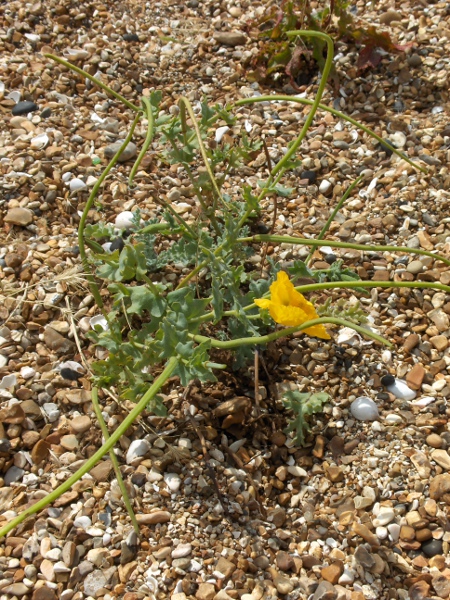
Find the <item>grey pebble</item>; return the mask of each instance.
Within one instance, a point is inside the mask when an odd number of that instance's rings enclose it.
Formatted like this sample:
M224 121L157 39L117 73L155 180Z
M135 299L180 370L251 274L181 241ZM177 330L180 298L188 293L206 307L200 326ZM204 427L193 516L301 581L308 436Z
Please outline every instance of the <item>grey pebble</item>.
M137 153L137 146L133 142L129 142L120 156L117 162L125 162L135 157ZM104 152L105 157L111 160L123 144L124 140L118 140L118 141L109 145L105 147Z

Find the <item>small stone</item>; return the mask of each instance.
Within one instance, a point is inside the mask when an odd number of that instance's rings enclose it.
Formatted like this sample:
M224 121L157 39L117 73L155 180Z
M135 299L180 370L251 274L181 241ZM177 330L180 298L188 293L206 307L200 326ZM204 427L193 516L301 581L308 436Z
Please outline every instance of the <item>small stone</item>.
M321 574L322 578L332 584L337 584L340 578L344 571L344 566L342 561L337 561L321 569Z
M405 340L403 345L403 349L407 352L411 352L420 342L420 338L418 334L414 333L413 333L408 335L408 336Z
M309 474L303 468L297 465L289 465L287 468L288 472L295 477L305 477Z
M426 442L430 447L435 448L441 448L444 442L444 440L437 434L432 433L427 436L426 441Z
M139 42L139 36L135 33L125 33L124 35L123 33L122 39L127 42Z
M59 354L65 354L71 352L75 348L75 344L70 340L66 338L59 333L51 327L47 326L44 330L44 342L49 349Z
M341 467L337 466L331 466L326 469L326 474L329 480L334 483L338 482L343 481L344 477L344 472L343 472Z
M53 506L54 508L58 508L64 506L71 503L78 498L78 492L74 490L69 490L71 491L66 492L54 501Z
M374 534L364 525L357 522L354 522L352 526L353 531L367 542L372 546L378 547L380 544L380 542L375 534Z
M24 583L18 582L17 583L13 583L3 588L2 589L2 593L20 597L25 595L29 593L31 589L27 587Z
M43 411L49 422L53 423L59 419L60 413L59 407L54 403L44 403L42 407Z
M213 600L216 593L216 589L214 585L210 583L200 583L197 591L194 597L198 600Z
M273 578L273 582L276 588L279 593L284 595L289 594L293 591L294 585L292 581L283 575L279 574Z
M85 594L89 596L96 597L96 592L107 585L107 580L101 570L95 570L87 574L84 580L84 590Z
M80 415L82 416L75 417L71 420L69 424L71 428L75 434L81 434L87 432L90 428L92 424L89 416L85 415Z
M127 452L126 459L127 464L135 464L142 461L143 457L148 453L150 449L150 445L146 439L132 441L129 447Z
M410 458L412 462L416 468L421 478L426 479L430 478L431 470L431 464L425 454L417 450Z
M416 581L408 590L409 596L411 600L428 600L429 594L430 586L425 580Z
M177 547L172 550L171 554L172 558L183 558L191 554L192 550L192 545L189 543L185 543L183 544L178 544Z
M74 566L78 561L78 551L75 543L71 541L67 541L64 545L62 551L62 559L65 565L70 568Z
M372 553L368 551L368 549L363 545L359 545L356 549L354 554L355 558L363 567L367 569L371 569L375 565L375 561Z
M268 520L274 524L277 528L279 528L283 526L286 520L286 509L282 507L276 507L276 508L268 512Z
M44 559L40 565L40 571L44 577L47 581L53 581L55 580L55 576L53 563L49 560L48 559Z
M422 384L425 374L425 370L423 366L419 363L414 365L410 372L406 375L406 380L408 387L414 390L419 390Z
M434 555L436 556L430 558L428 565L431 568L436 568L441 571L445 568L446 564L446 560L444 556L440 555Z
M5 485L8 486L12 483L14 483L21 480L25 473L24 469L15 466L11 466L6 472L3 478L4 480Z
M21 101L16 104L12 109L12 115L15 116L25 115L31 112L38 111L38 105L31 101Z
M32 597L32 600L57 600L57 597L55 591L46 586L42 586L34 590Z
M247 42L247 37L244 33L237 31L229 31L227 32L218 32L214 34L214 38L219 44L233 47L243 45Z
M374 421L379 419L379 415L378 408L374 401L367 397L363 396L353 401L350 406L350 411L353 417L359 420L364 421Z
M236 565L224 557L220 557L217 562L215 568L215 570L223 574L226 579L229 578L236 569Z
M308 170L300 173L300 179L303 180L307 180L309 185L310 184L314 184L316 182L317 178L317 172Z
M319 186L319 192L324 195L328 194L332 188L332 183L329 181L325 179L323 180L322 180Z
M421 56L415 53L411 55L410 55L407 60L409 66L416 68L421 66L423 61L422 60Z
M33 220L33 212L26 208L20 207L16 207L8 210L4 218L4 222L19 226L26 226L31 224Z
M424 268L424 267L423 263L419 260L412 260L406 267L406 271L414 275L418 274L423 272Z
M295 562L292 556L288 553L284 551L278 551L276 555L276 564L279 569L284 572L295 569Z
M17 425L21 424L25 419L25 413L20 403L14 403L0 410L0 423L14 424Z
M400 399L406 400L407 401L412 400L416 397L416 393L408 387L408 386L405 382L401 380L396 378L394 384L386 386L387 390L395 396Z
M428 318L430 318L440 333L443 333L449 330L450 325L450 321L448 316L442 308L437 308L427 313Z
M324 454L324 450L326 441L325 437L321 435L317 435L315 440L315 444L314 448L312 452L315 457L318 458L322 458Z
M321 581L319 584L312 597L312 600L336 600L337 596L337 593L334 587L330 582L326 581Z
M429 493L430 498L434 500L438 501L442 499L448 504L450 504L450 474L439 474L432 479L430 484Z
M111 460L102 460L90 470L90 475L98 482L103 482L107 481L112 470L113 466Z
M421 549L424 554L428 557L432 557L439 554L442 554L443 550L443 542L440 540L431 539L421 544Z
M438 449L431 452L431 458L439 465L443 468L447 470L450 470L450 456L446 450L440 450Z
M353 570L354 569L345 568L340 578L339 579L339 584L344 585L352 584L354 582L355 578L355 574Z
M76 436L72 434L68 434L61 437L60 442L60 444L65 450L70 451L76 450L79 446L79 442Z
M449 342L447 337L443 335L435 335L437 336L432 336L429 341L439 352L442 352L447 349L448 345L448 341Z
M165 523L170 521L171 514L167 511L156 511L152 513L144 514L137 514L136 517L138 523L144 525L149 525L161 523Z
M119 157L118 162L125 162L135 157L137 153L137 146L133 142L129 142ZM111 160L119 150L125 140L118 140L118 141L109 145L105 147L104 152L105 157Z
M385 509L380 510L376 517L377 518L373 520L373 524L375 527L380 526L384 526L388 524L395 518L395 514L394 510L389 508L385 508Z

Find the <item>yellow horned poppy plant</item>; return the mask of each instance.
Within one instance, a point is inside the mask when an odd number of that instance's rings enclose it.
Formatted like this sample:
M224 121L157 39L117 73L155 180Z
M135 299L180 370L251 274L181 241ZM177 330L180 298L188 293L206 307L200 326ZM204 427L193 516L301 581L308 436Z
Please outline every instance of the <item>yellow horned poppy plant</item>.
M297 291L285 272L281 271L277 273L277 280L270 285L271 299L256 299L255 304L261 308L268 309L271 316L275 322L285 326L295 326L300 325L308 321L319 318L312 303L305 299L303 295ZM303 330L307 334L324 339L331 339L323 325L317 325Z

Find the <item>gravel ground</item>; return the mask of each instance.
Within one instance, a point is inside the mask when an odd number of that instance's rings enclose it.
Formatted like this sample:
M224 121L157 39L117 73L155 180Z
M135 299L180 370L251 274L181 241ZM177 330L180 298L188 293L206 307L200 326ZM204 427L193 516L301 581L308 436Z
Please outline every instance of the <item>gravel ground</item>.
M224 379L213 387L166 390L169 416L157 430L155 418L144 417L116 449L141 527L140 541L133 531L108 459L103 461L50 508L19 526L0 546L0 599L79 600L86 598L242 600L311 598L315 600L445 599L450 597L449 523L450 487L450 435L447 400L450 395L450 297L442 292L380 289L361 300L375 328L395 343L392 352L342 331L329 342L301 337L271 347L265 357L272 379L261 379L262 418L256 423L251 412L251 373L247 383ZM171 111L180 95L222 103L274 90L245 81L245 68L258 46L244 32L246 22L266 10L260 2L213 2L97 3L51 0L45 3L6 2L0 8L0 143L2 243L0 249L1 302L0 307L0 525L56 487L98 449L100 434L90 400L88 373L76 381L65 380L58 369L65 360L82 360L74 329L88 363L96 356L84 335L96 310L79 265L76 230L89 190L107 163L104 149L126 135L131 113L41 54L48 51L76 62L135 103L145 91L163 90L163 109ZM380 244L398 244L450 254L449 127L450 17L447 2L423 2L356 4L357 14L409 46L406 53L385 56L377 70L358 73L356 49L341 43L336 48L340 90L327 89L323 102L356 117L428 170L426 176L387 153L369 137L328 114L319 113L301 149L302 168L287 181L297 192L280 206L275 231L306 236L316 235L348 183L362 173L366 185L349 200L330 228L330 239ZM157 214L156 194L166 195L188 219L195 205L191 188L174 170L161 170L151 157L144 160L134 191L126 187L131 161L119 164L100 197L106 212L91 211L91 222L139 207L146 218ZM450 283L449 270L431 258L353 251L335 251L364 279ZM307 113L300 105L267 103L238 109L239 122L250 121L253 136L264 135L273 161L279 158ZM315 421L304 448L296 448L284 434L285 417L278 395L284 388L311 390L313 386L333 397ZM230 193L239 190L244 180L255 186L266 159L263 153L246 170L229 178ZM103 394L101 405L111 431L130 408ZM360 421L348 408L361 395L374 400L378 411L373 421ZM269 247L268 253L287 262L306 253L285 245ZM324 268L329 248L315 254L315 267ZM299 91L313 98L317 81ZM146 132L139 131L135 141L139 147ZM268 202L265 218L270 223L272 207Z

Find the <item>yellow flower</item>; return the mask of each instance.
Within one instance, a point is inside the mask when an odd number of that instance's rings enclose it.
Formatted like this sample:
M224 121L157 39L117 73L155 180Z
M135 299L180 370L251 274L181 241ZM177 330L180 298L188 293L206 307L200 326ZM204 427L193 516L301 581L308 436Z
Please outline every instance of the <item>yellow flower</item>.
M271 316L275 322L285 326L295 326L300 325L308 321L319 318L312 303L305 299L303 295L297 291L285 272L281 271L277 273L277 280L270 285L271 299L256 299L255 304L261 308L268 309ZM316 325L303 330L307 334L324 339L331 339L323 325Z

